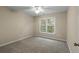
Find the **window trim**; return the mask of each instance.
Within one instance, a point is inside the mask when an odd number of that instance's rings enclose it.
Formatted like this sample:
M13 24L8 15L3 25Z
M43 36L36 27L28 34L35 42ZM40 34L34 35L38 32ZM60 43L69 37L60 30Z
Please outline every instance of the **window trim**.
M50 17L40 18L39 21L39 32L45 34L56 34L56 18L54 15L54 17ZM46 32L41 32L41 20L45 19L43 20L50 19L52 18L55 18L54 21L54 32L53 33L47 32L47 24L46 25ZM47 21L45 22L47 23Z

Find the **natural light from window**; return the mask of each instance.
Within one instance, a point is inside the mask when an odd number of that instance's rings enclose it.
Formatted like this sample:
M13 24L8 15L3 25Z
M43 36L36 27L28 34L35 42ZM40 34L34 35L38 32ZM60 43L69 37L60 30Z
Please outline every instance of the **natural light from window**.
M40 32L42 33L55 34L56 29L55 22L55 17L50 17L48 18L42 18L40 21Z

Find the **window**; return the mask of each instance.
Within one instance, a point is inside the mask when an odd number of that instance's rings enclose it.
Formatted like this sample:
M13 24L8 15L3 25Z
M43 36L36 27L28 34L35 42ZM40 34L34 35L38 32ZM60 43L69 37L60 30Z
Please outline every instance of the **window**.
M55 26L56 28L55 23L55 17L50 17L52 18L44 18L40 20L40 32L45 33L53 33L54 35L55 31Z

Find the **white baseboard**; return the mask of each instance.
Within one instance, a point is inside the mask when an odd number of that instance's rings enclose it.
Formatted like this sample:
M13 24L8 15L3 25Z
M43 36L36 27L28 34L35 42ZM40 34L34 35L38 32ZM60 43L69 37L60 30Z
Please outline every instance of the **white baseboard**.
M26 36L16 40L11 41L1 44L0 43L0 47L5 46L12 43L22 40L32 37L33 37L33 35L28 35ZM36 37L41 37L39 36L34 36ZM54 38L55 40L57 39L55 38ZM44 38L45 38L45 37L44 36ZM61 41L61 40L60 39L60 41Z
M12 43L22 40L32 37L32 35L27 35L29 36L23 37L21 38L16 40L10 41L6 43L0 44L0 47L5 46Z
M71 53L71 51L67 40L66 40L68 48L69 48L69 52Z
M40 37L49 39L54 40L65 42L67 41L63 39L58 38L60 39L58 39L54 37L53 38L44 36L35 35L35 37Z

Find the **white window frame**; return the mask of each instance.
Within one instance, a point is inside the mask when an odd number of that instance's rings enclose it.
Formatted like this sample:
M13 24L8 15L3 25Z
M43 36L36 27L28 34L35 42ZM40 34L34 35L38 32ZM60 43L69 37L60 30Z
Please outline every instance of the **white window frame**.
M56 34L56 20L55 16L53 17L52 17L40 18L39 21L39 31L40 33L51 34ZM46 32L41 32L41 20L53 19L54 18L54 32L53 33L47 32L47 23L46 26ZM47 22L47 21L46 20L46 22Z

